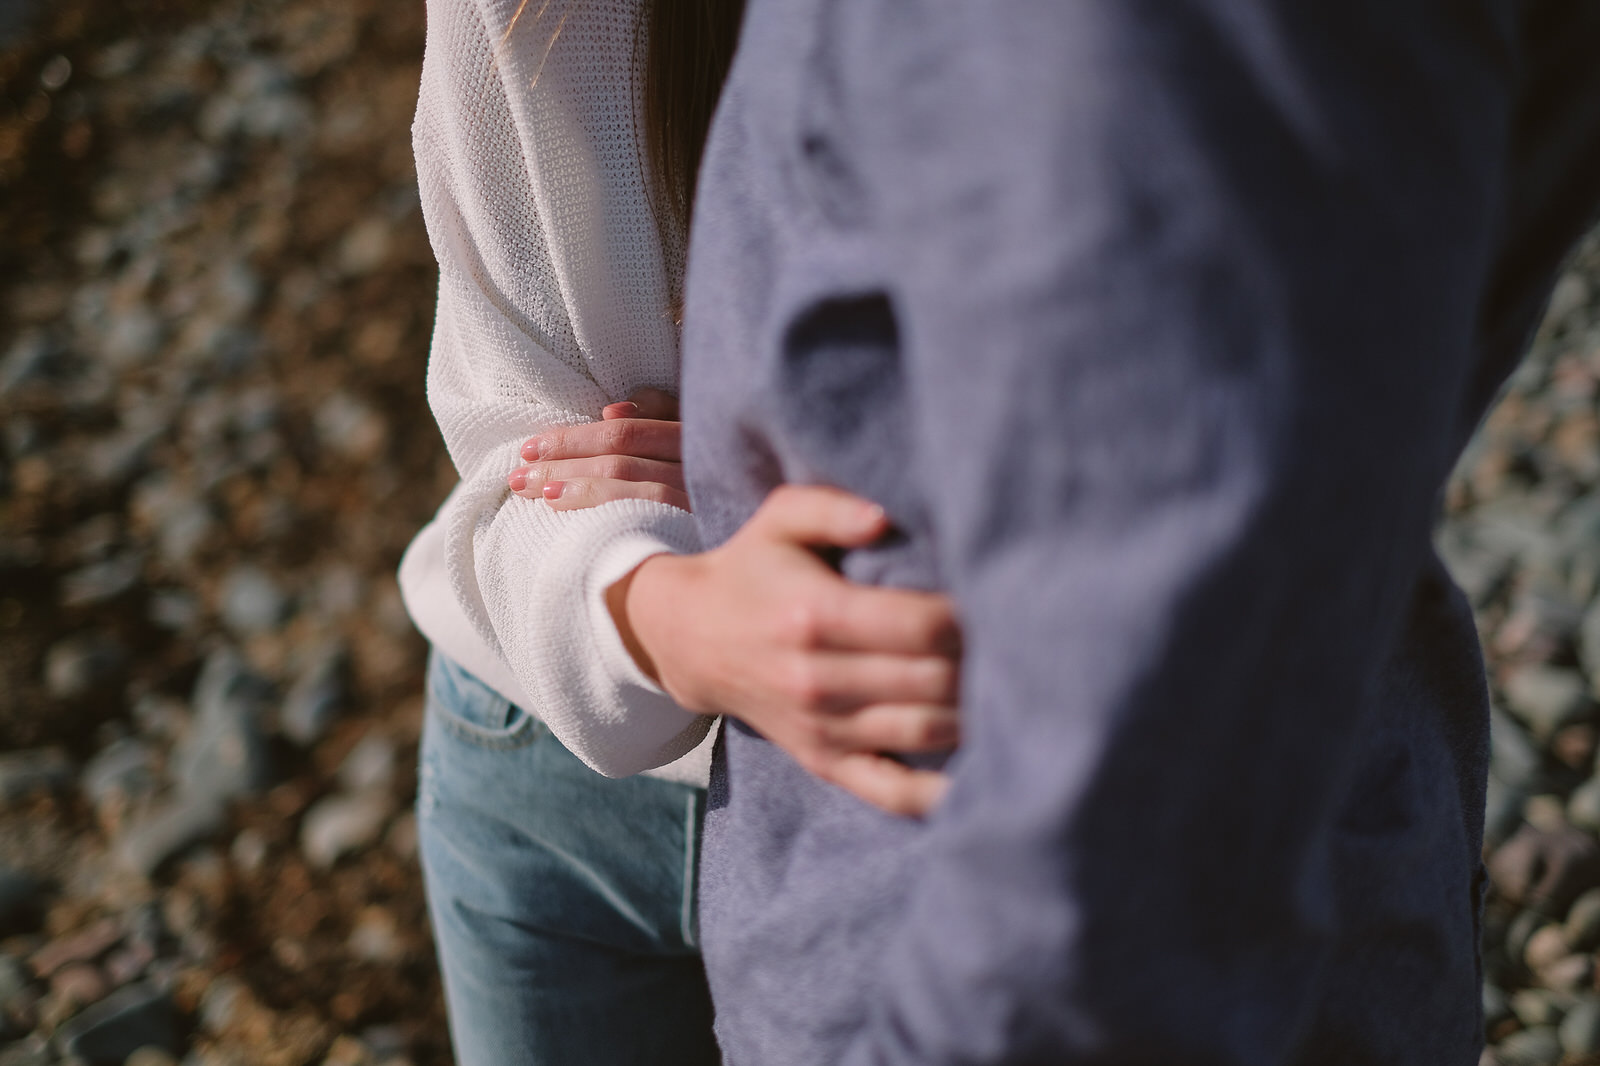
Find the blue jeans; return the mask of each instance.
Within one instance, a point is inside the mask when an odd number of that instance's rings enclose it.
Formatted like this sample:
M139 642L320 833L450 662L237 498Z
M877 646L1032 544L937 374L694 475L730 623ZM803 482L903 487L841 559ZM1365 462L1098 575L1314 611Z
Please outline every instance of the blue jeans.
M587 768L538 721L437 651L430 659L417 799L422 865L459 1066L713 1066L720 1061L711 1026L712 1010L695 935L695 877L705 790L645 777L611 780Z

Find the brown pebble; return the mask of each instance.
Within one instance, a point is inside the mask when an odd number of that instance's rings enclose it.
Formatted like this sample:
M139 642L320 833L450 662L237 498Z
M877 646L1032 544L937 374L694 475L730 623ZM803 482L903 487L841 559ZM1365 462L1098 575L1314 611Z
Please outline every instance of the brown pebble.
M88 963L75 962L66 964L51 977L51 990L56 996L81 1006L97 1002L109 992L109 984L98 968Z
M36 975L47 978L67 964L74 962L89 962L95 960L122 939L124 932L119 922L108 918L77 932L51 942L33 954L29 961Z
M1584 955L1569 955L1555 961L1538 971L1537 975L1542 985L1556 991L1568 992L1588 988L1592 983L1594 967L1592 958Z
M1600 882L1600 845L1587 833L1569 826L1556 831L1543 830L1525 824L1490 855L1488 869L1493 884L1503 897L1512 903L1530 907L1550 916L1563 916L1577 895Z
M105 960L105 971L112 984L119 987L138 978L155 958L154 950L148 944L138 943L114 952Z
M146 1046L137 1049L128 1056L124 1062L124 1066L178 1066L178 1061L172 1054L161 1048L153 1046Z
M1550 743L1550 752L1555 759L1573 770L1583 770L1589 767L1594 757L1596 746L1596 727L1588 723L1573 723L1562 727L1556 732Z
M1524 960L1530 970L1538 974L1569 955L1571 950L1563 927L1553 923L1542 926L1530 936L1524 951Z

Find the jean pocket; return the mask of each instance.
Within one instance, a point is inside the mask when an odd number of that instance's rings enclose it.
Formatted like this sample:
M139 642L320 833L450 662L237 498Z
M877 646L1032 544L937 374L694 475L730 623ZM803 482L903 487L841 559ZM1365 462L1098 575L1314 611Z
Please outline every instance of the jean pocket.
M487 748L506 749L528 745L538 737L543 724L446 656L434 649L430 657L427 685L427 708L445 729L461 739Z

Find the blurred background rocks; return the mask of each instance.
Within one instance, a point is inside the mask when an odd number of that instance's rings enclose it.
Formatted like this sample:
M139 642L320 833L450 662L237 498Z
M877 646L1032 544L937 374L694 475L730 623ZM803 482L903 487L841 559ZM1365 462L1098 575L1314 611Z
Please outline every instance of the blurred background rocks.
M1447 492L1446 514L1436 537L1440 553L1475 606L1491 692L1492 765L1487 798L1487 898L1483 926L1485 1023L1490 1044L1483 1066L1548 1066L1600 1064L1600 763L1596 759L1600 722L1600 447L1600 232L1580 246L1556 289L1532 349L1460 462Z
M118 5L0 0L0 1066L65 1063L117 1066L429 1066L449 1062L416 862L412 798L424 647L407 622L392 575L401 550L446 492L452 475L422 398L435 275L417 207L408 136L421 56L422 6L361 0L128 0ZM1600 238L1575 255L1528 358L1469 450L1448 490L1438 547L1477 609L1494 703L1484 943L1487 1065L1600 1064Z
M422 393L435 275L417 205L408 134L422 57L422 4L134 0L116 5L0 0L0 1065L441 1064L449 1059L416 862L412 799L424 647L407 622L393 577L400 553L452 480Z

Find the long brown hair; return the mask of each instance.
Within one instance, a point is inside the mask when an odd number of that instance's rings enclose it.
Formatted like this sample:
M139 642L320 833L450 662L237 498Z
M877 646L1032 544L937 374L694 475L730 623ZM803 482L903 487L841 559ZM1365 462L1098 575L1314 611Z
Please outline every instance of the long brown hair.
M687 232L702 153L715 105L732 58L744 5L743 0L646 0L641 16L640 41L645 51L643 97L643 155L649 173L657 219L664 244L681 246Z
M642 114L635 115L642 163L646 171L652 208L662 241L671 259L681 263L701 157L714 108L733 55L745 0L642 0L636 27L634 67L644 76L642 86L634 86L636 98L642 97ZM557 42L570 10L563 13L546 46L545 59ZM507 40L531 1L522 0L504 34ZM543 18L552 0L542 0L534 20Z

